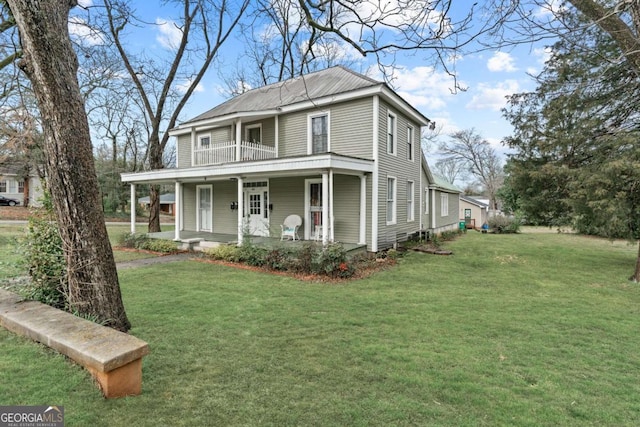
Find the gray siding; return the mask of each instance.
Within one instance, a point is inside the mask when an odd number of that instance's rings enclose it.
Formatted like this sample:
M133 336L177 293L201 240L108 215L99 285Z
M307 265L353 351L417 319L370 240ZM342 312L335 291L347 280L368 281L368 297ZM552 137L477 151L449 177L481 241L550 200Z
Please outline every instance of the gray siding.
M359 238L360 200L360 178L356 176L340 175L334 175L334 239L339 242L358 242Z
M344 103L337 104L330 107L330 130L331 152L344 155L362 158L371 159L372 155L371 141L373 136L372 115L372 111L373 105L372 98L366 98Z
M195 230L197 225L196 220L196 211L197 213L196 204L196 184L184 184L183 187L183 224L185 230Z
M397 110L391 108L381 100L379 107L379 186L378 190L379 204L379 216L378 220L379 236L378 244L380 249L392 246L395 242L403 240L420 229L419 207L420 189L420 177L422 170L420 159L416 152L419 144L415 141L421 127L411 122ZM396 223L387 225L387 185L389 176L395 178L397 187L396 198ZM387 154L387 119L389 111L396 116L396 154ZM407 181L413 181L414 220L409 222L407 214ZM413 160L408 160L407 143L407 125L412 125L414 129L414 153Z
M192 152L191 143L191 134L186 134L178 136L177 141L177 155L178 159L177 168L186 168L191 167L191 163L192 159L191 156Z
M270 196L270 203L274 206L271 215L271 235L279 238L281 230L280 226L288 215L294 214L300 216L303 220L302 230L299 233L301 238L303 238L304 223L306 219L304 217L304 196L305 192L304 185L304 178L298 177L290 177L286 178L277 178L271 179L269 183Z
M307 154L307 112L298 112L296 113L280 116L279 123L279 157L301 156Z
M230 205L232 201L237 201L237 181L216 181L213 185L213 232L218 233L226 233L233 234L237 233L237 211L230 210Z
M444 230L452 227L457 228L459 220L458 216L459 208L459 194L449 193L438 191L436 191L436 208L435 212L436 226L436 230ZM442 204L441 195L447 195L448 205L448 216L442 216L441 213Z

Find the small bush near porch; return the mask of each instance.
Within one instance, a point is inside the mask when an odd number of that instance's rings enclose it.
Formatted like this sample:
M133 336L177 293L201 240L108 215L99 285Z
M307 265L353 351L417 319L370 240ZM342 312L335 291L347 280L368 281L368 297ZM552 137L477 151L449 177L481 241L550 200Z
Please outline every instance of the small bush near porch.
M104 401L86 372L43 347L0 329L0 401L4 405L63 405L68 426L245 425L362 426L640 426L639 348L640 286L626 280L635 263L636 248L623 243L566 234L524 233L497 235L470 232L443 246L456 254L446 257L410 252L398 260L397 266L361 280L325 285L215 264L188 261L120 271L124 302L133 325L132 334L150 343L152 352L145 360L142 396Z
M376 264L376 259L367 253L360 253L349 256L343 246L339 244L331 244L324 247L314 242L307 242L300 246L292 247L280 246L269 248L255 245L251 243L245 243L239 247L234 245L223 245L206 250L206 255L212 259L236 263L242 263L256 267L261 267L275 271L286 271L294 274L313 275L320 275L332 278L351 278L357 271L361 273Z

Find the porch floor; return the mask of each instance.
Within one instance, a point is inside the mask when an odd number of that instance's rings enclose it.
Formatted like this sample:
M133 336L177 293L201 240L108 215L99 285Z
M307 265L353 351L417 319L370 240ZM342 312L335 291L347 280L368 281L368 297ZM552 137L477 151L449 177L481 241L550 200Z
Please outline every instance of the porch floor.
M222 244L228 244L237 243L237 235L233 234L216 233L199 231L182 230L180 234L181 241L187 241L191 239L202 239L206 242L210 242ZM281 240L277 237L249 236L251 243L257 246L271 249L282 246L297 247L309 242L320 243L313 240L298 240L294 241L288 240ZM175 231L165 231L167 232L147 233L148 237L158 239L174 240L175 236ZM366 245L362 245L354 243L339 242L347 252L366 251Z

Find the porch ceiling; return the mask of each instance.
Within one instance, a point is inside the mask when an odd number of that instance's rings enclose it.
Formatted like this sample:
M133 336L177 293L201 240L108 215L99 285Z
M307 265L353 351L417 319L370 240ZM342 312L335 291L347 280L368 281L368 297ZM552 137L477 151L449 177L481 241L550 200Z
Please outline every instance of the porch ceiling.
M336 173L357 175L373 172L373 160L364 159L339 155L332 153L308 156L230 163L212 166L180 169L168 169L134 173L121 174L122 182L135 183L161 183L188 182L227 180L233 178L241 177L246 178L295 176L305 173L309 174L318 173L331 169Z

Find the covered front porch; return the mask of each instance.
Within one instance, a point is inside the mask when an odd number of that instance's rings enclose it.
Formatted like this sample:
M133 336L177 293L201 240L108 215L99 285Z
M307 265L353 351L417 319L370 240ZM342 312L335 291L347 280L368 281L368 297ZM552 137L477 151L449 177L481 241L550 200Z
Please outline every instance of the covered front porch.
M264 160L208 167L153 171L122 175L123 181L130 183L132 205L136 200L136 183L171 184L175 185L175 231L161 236L180 242L210 242L242 244L245 239L250 237L252 242L267 245L280 244L281 225L287 215L296 215L303 219L298 238L325 245L331 242L340 242L349 250L367 246L367 225L371 225L367 209L367 202L371 181L367 179L372 170L372 161L328 153L284 159ZM131 232L135 234L135 223L132 217Z

